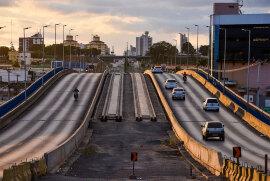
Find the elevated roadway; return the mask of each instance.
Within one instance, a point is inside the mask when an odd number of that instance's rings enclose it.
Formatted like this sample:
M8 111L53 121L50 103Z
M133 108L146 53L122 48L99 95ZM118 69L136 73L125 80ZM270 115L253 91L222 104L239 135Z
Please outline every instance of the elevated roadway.
M221 152L225 156L229 157L232 156L232 147L237 146L241 146L242 150L242 156L240 159L241 163L247 163L250 165L255 166L259 165L264 166L264 155L270 153L270 140L262 136L247 125L238 117L225 107L221 105L219 112L205 112L202 108L202 103L204 98L210 97L214 97L208 91L197 82L190 77L188 77L188 82L184 84L181 75L170 74L164 73L165 74L156 75L156 78L169 104L173 110L175 115L178 119L182 127L194 138L205 145L214 149ZM225 141L223 142L214 140L204 141L202 138L201 129L201 125L206 121L220 121L224 123L225 127ZM164 83L167 78L175 78L177 81L179 86L183 87L186 91L186 101L173 101L170 96L171 91L164 88ZM270 165L270 159L267 164Z
M89 106L98 85L101 74L84 74L73 73L66 76L59 81L37 102L32 105L28 110L15 120L6 128L0 132L0 172L2 173L3 169L13 164L43 156L43 154L53 149L67 139L81 123L84 115ZM79 100L75 101L73 97L73 90L76 86L80 91L79 96Z

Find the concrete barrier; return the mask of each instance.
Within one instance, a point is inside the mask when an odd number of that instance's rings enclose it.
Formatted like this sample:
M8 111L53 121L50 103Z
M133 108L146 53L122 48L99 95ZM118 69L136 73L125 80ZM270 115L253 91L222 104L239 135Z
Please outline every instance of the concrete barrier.
M219 94L217 97L224 106L228 107L228 109L232 110L234 113L240 117L251 126L258 131L264 135L268 136L270 139L270 125L267 124L258 119L250 113L245 110L235 103L221 92L216 88L209 82L201 76L194 71L192 70L180 70L182 71L178 71L177 74L181 74L184 72L185 72L193 77L199 82L203 85L204 85L206 89L214 95Z
M44 154L44 156L46 159L46 163L48 170L48 172L52 172L52 173L58 170L58 169L71 154L76 150L83 139L87 130L90 119L91 121L91 116L92 116L96 105L101 93L105 79L107 75L107 71L105 71L102 76L93 100L90 106L90 108L86 114L82 123L76 131L63 143L57 147L53 150Z
M188 152L189 152L192 157L206 167L209 171L217 176L221 174L223 164L222 157L221 153L213 149L207 147L194 139L183 129L179 123L180 119L179 122L174 115L172 110L169 105L160 88L154 76L151 71L147 70L145 74L149 75L152 81L157 92L164 109L171 124L174 132L178 139L184 142L184 146ZM201 80L203 82L204 82L202 78Z
M4 116L0 118L0 129L6 126L12 121L20 115L27 109L37 101L52 85L61 78L66 75L72 72L74 72L70 70L66 70L62 71L57 74L50 79L42 86L31 96L25 101L14 109L12 110Z

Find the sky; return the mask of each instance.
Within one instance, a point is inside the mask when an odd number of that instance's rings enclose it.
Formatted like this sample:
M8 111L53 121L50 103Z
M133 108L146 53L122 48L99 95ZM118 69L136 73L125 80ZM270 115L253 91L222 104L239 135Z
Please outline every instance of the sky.
M208 30L206 27L209 23L209 16L212 12L214 2L236 2L233 0L0 0L0 26L6 26L6 28L0 30L0 46L10 46L11 39L16 49L18 46L18 39L23 36L23 28L29 26L32 28L26 31L26 36L30 36L42 30L42 26L47 25L51 25L45 31L45 44L54 44L54 24L61 23L57 28L57 42L61 44L63 33L63 25L67 24L65 30L65 34L69 34L69 29L75 29L70 33L73 35L79 35L77 39L80 42L85 44L90 42L93 34L98 34L101 38L110 48L113 46L116 54L121 55L126 47L127 43L135 46L136 42L136 37L142 35L145 31L149 31L154 43L163 40L175 44L175 39L179 39L178 33L187 33L185 27L190 27L190 41L195 47L196 43L196 28L194 24L200 25L199 34L199 45L203 45L208 43ZM241 11L246 14L255 13L270 13L270 0L244 0L244 5ZM12 24L12 39L11 36L11 20Z

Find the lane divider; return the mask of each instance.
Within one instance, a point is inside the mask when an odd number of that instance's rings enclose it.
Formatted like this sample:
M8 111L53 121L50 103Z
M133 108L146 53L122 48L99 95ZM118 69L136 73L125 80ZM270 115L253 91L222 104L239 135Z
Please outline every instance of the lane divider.
M255 129L264 135L270 138L270 125L267 124L258 119L248 112L243 109L237 104L230 99L221 92L209 82L193 70L180 70L182 71L178 71L177 74L181 74L184 72L185 72L189 75L190 75L203 85L205 88L219 99L221 103L232 111L246 122Z
M143 73L150 77L153 83L161 102L163 107L172 126L172 128L177 138L182 141L185 148L193 158L203 165L212 173L217 176L221 174L223 166L223 161L221 153L213 149L209 148L201 143L197 141L193 138L183 129L179 123L180 120L177 120L165 97L162 92L157 81L156 80L154 76L150 70L147 70ZM202 79L200 79L202 83L206 82Z

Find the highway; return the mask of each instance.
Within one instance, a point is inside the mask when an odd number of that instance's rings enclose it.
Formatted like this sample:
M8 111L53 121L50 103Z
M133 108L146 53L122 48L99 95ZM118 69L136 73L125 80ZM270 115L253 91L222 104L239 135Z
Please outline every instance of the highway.
M30 160L34 158L43 156L44 153L50 151L63 142L77 129L83 119L84 114L90 105L89 103L94 95L100 79L101 78L101 74L72 73L64 77L53 86L38 102L33 104L25 113L15 120L8 127L1 131L0 136L0 171L14 163L20 163L21 161ZM79 94L79 100L75 101L73 97L73 89L77 86L80 91Z
M270 153L270 141L262 136L255 132L248 126L238 117L232 113L226 108L222 105L219 112L205 112L202 108L202 103L204 98L210 97L214 97L210 93L195 80L188 76L188 82L183 84L182 76L174 74L163 73L155 76L167 100L175 115L180 122L181 126L194 138L207 146L219 151L224 155L228 156L232 156L232 146L241 146L242 150L242 157L240 158L240 162L244 163L246 162L254 166L260 165L264 167L264 155ZM201 133L201 126L205 121L220 121L224 123L225 127L225 142L213 140L203 141ZM170 94L171 91L164 88L164 83L167 78L175 78L177 81L179 86L183 87L186 91L186 101L172 101ZM270 160L268 160L268 165L270 165Z

